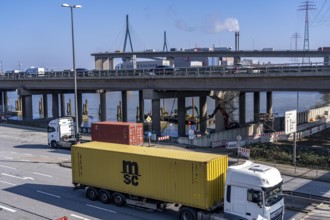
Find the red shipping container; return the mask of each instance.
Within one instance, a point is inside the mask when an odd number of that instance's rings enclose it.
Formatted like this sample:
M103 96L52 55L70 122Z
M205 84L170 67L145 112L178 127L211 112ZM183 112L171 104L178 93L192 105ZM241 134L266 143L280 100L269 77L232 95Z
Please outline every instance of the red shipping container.
M143 131L143 123L125 122L115 122L106 121L100 122L92 123L92 133L91 137L92 141L106 142L123 144L132 145L143 145L144 140Z

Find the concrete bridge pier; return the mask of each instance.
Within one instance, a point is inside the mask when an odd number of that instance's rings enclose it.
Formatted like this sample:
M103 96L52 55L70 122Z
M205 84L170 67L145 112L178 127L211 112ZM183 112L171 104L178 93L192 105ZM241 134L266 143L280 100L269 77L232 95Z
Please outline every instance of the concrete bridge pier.
M114 58L106 57L99 57L95 56L95 69L98 70L113 70L115 69L114 62Z
M185 119L186 115L185 106L185 97L179 97L178 100L178 136L181 137L186 136L185 125Z
M200 115L199 116L200 128L200 132L201 134L205 134L207 129L207 97L205 96L200 96L199 99L200 99L199 102Z
M106 111L106 105L107 107L106 98L106 91L103 91L99 93L100 99L100 121L106 121L107 116Z
M240 92L239 97L239 124L244 125L246 122L246 93L244 92Z
M258 116L260 112L260 92L254 92L253 95L254 104L252 105L254 105L253 112L253 119L254 121L258 121Z
M215 128L216 132L220 132L225 130L224 116L221 111L217 111L215 114ZM219 106L217 105L221 104L221 100L218 98L216 98L215 101L215 106Z
M32 95L23 95L21 96L22 100L22 116L23 120L32 120L33 118L33 110L32 99Z
M66 106L65 100L65 96L62 92L60 95L60 102L61 116L62 117L66 116L65 106Z
M1 112L8 112L8 102L7 91L1 91L0 101L1 107Z
M48 94L46 93L42 95L43 99L42 98L43 102L42 104L43 106L43 118L48 118Z
M53 118L58 118L59 116L59 102L58 93L52 93L52 112Z
M122 120L123 122L127 122L128 120L128 115L127 100L127 91L123 91L121 92L122 98Z
M273 112L272 111L272 92L267 92L266 95L266 110L268 115L271 116Z
M139 122L143 123L144 121L144 103L143 94L143 90L139 90L139 116L140 116L138 120Z
M161 125L160 108L160 99L152 99L152 130L159 134L161 131Z

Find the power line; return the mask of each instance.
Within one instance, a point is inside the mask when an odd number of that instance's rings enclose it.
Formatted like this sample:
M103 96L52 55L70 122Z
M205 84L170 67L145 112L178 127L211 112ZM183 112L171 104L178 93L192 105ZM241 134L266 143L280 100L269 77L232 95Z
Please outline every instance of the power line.
M305 22L304 39L303 50L306 51L310 50L309 49L309 11L314 10L316 9L315 4L308 0L307 0L303 2L302 2L300 6L298 7L298 11L305 11ZM310 57L304 57L302 61L304 63L310 63Z

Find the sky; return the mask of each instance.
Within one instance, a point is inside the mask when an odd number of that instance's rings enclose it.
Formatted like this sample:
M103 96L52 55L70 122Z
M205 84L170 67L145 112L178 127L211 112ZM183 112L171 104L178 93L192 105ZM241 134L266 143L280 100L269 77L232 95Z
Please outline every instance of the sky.
M134 51L142 51L148 49L162 50L164 42L164 32L166 31L168 48L219 47L235 47L234 31L240 31L240 50L260 50L264 48L272 48L280 50L294 50L296 39L298 49L302 49L304 40L305 10L300 10L306 0L169 0L164 1L156 0L47 0L0 0L0 62L2 71L17 69L23 70L32 66L39 67L44 67L50 70L60 70L72 68L71 21L70 9L61 7L64 2L73 5L80 4L82 8L73 9L76 59L76 67L91 69L95 68L94 59L91 54L97 52L110 52L123 49L126 25L126 15L129 15L129 28ZM313 10L309 11L310 26L309 31L309 46L311 50L323 46L330 46L330 1L324 0L309 1ZM298 32L299 39L292 37Z

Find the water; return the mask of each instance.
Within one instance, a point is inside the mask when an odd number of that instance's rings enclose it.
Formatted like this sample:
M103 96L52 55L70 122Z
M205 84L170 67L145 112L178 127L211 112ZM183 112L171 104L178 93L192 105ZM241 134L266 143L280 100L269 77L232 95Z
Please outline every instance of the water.
M316 106L325 105L330 103L325 97L326 95L316 92L273 92L273 113L275 113L279 116L283 116L286 111L298 109L300 111L304 111L315 107ZM91 122L99 121L99 116L98 116L100 100L99 94L90 93L82 94L83 104L87 99L88 105L88 110L89 120L84 122L84 126L89 126ZM117 107L121 100L121 92L108 92L106 96L107 104L107 121L117 121ZM128 106L128 121L132 122L136 121L137 108L139 100L138 92L134 91L130 91L127 96ZM253 114L253 93L246 93L246 121L252 121L254 117ZM34 95L32 100L33 104L33 118L36 119L42 117L39 113L39 103L42 99L42 95ZM174 112L177 108L177 99L166 99L161 101L161 106L165 106L167 112ZM19 96L14 92L8 92L8 100L9 110L15 110L15 102ZM168 123L164 134L173 136L177 136L177 129L176 125ZM260 112L266 112L266 93L262 92L260 95ZM214 99L207 97L207 110L208 114L212 114L215 107ZM72 108L72 115L75 111L74 98L74 94L65 94L65 103L69 103L71 100ZM197 97L193 98L186 98L186 106L191 106L193 101L195 106L199 106L199 100ZM48 94L48 116L52 118L52 96ZM145 114L151 112L151 100L145 100ZM238 110L233 111L233 119L238 121ZM238 98L235 102L235 106L238 107ZM64 109L67 113L67 104Z

